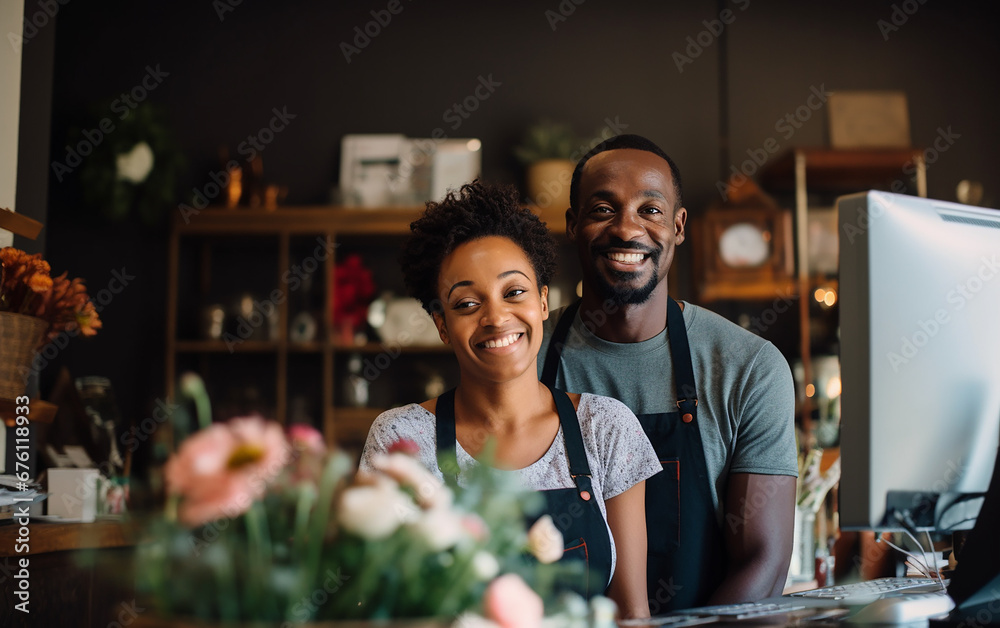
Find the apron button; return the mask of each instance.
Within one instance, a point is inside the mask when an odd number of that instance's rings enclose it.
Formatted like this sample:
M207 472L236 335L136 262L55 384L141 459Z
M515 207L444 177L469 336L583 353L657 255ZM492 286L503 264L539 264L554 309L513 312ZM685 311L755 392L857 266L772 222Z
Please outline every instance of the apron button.
M689 423L693 421L693 415L690 413L685 413L682 417L682 421L685 423Z
M591 493L585 490L580 492L580 494L581 498L585 501L589 501L591 498Z

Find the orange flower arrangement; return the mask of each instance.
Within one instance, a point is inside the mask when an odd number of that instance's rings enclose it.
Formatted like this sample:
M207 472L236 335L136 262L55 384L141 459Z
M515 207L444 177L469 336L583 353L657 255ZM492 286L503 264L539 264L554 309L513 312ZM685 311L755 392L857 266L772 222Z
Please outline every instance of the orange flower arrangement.
M0 248L0 312L13 312L42 319L49 324L44 343L50 342L63 332L93 337L102 326L95 307L88 297L83 280L78 278L70 280L65 272L55 278L51 278L51 266L38 254L30 255L21 250L11 247Z

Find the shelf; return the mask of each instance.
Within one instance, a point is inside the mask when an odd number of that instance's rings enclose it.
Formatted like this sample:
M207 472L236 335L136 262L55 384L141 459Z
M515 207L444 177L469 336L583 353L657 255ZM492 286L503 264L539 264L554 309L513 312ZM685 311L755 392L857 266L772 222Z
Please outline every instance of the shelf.
M132 521L107 519L89 523L37 523L32 521L30 525L31 539L28 555L34 555L53 552L82 549L132 546L136 544L137 525ZM18 526L8 525L0 527L0 557L14 557L15 538L18 534Z
M186 216L179 213L174 213L174 226L178 234L209 234L232 235L237 234L320 233L329 228L339 233L352 234L406 235L410 233L409 224L421 215L423 207L357 208L343 208L328 206L296 206L272 210L236 208L230 209L211 207L201 210L196 214Z
M917 174L916 161L922 159L923 149L914 148L896 149L842 149L820 148L795 148L782 154L764 166L761 176L761 182L766 189L785 191L794 190L796 185L795 160L797 155L803 156L806 163L809 191L840 192L863 191L897 179L907 181Z
M276 341L254 341L248 340L230 343L222 340L178 340L176 345L177 353L262 353L277 352L280 344Z
M358 345L336 344L334 349L339 352L350 352L366 354L375 354L389 352L407 354L452 353L452 347L443 343L435 345L401 345L394 343L367 343L363 345Z
M793 295L797 294L797 281L793 279L788 279L762 283L740 282L722 282L718 281L707 284L701 287L698 294L700 301L705 302L720 300L773 300L777 295L786 294Z
M292 206L269 210L262 209L207 207L194 214L173 213L173 221L176 232L183 235L202 234L217 234L221 235L252 234L272 235L276 233L299 234L315 234L328 230L351 235L373 234L378 235L409 235L411 222L420 217L426 207L422 205L376 208L355 208L328 206ZM565 210L543 210L531 206L532 211L542 219L553 233L562 234L565 230Z

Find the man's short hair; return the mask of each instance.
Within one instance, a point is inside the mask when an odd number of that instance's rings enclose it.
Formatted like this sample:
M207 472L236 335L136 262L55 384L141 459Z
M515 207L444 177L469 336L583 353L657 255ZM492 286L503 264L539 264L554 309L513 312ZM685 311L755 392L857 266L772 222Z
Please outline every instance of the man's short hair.
M571 208L575 213L579 208L580 178L586 162L592 157L606 151L622 149L630 149L641 150L653 153L665 160L670 168L676 199L675 210L683 206L682 197L682 186L680 172L673 160L656 144L647 138L633 134L625 134L612 137L598 144L584 155L577 164L572 176L570 194L570 202Z

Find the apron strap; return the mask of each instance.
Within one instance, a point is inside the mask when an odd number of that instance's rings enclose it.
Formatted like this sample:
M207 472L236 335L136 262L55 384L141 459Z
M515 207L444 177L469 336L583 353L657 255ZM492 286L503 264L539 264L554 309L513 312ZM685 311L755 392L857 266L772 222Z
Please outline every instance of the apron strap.
M456 441L455 414L454 410L455 388L452 388L438 397L435 410L436 422L436 437L438 465L446 479L457 483L458 473L456 453Z
M667 327L671 350L672 364L674 369L677 399L677 405L685 423L689 423L695 419L698 401L693 366L682 311L676 301L668 296L668 314Z
M580 428L579 419L571 401L565 392L549 386L551 392L555 401L562 429L568 460L570 473L581 499L588 502L592 497L593 493L590 468L585 449Z
M539 380L551 389L555 385L563 348L567 338L569 330L580 306L580 301L578 300L566 308L560 318L551 337L543 368L542 376Z

